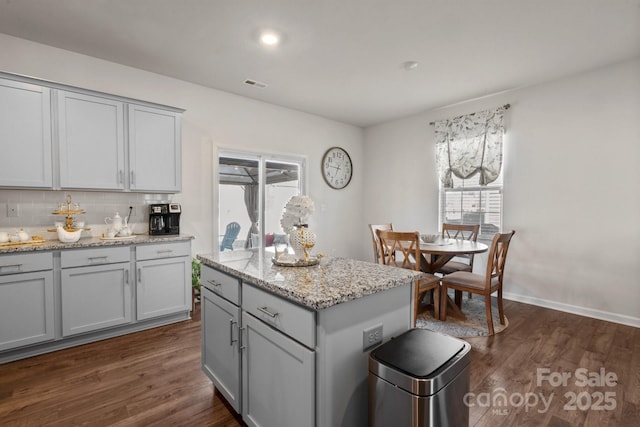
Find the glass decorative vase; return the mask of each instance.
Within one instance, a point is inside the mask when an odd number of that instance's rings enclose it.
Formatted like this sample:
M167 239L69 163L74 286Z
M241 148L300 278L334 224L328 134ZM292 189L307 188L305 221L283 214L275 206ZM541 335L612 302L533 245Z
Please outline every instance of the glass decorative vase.
M316 239L316 235L313 231L309 230L307 224L298 225L290 232L289 237L290 244L294 252L294 255L297 260L303 260L308 261L310 249L315 245Z

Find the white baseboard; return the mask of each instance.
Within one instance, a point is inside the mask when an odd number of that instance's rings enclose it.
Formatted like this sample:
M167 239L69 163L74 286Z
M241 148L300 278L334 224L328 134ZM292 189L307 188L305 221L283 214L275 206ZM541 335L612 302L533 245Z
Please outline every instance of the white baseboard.
M640 328L640 318L589 308L571 305L564 303L527 296L504 292L502 297L506 299L556 310L579 315L626 325Z

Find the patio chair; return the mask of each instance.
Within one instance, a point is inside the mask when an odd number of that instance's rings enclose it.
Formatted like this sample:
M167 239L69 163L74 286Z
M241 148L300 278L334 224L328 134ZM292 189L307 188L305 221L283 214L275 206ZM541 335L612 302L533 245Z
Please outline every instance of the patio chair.
M233 250L233 244L239 234L241 228L239 223L235 222L231 222L226 226L226 230L220 245L220 251L227 249Z

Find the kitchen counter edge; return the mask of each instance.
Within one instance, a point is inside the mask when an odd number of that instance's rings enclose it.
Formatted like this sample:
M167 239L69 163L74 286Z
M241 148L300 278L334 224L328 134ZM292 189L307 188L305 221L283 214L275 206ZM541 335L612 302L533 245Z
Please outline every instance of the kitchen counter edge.
M311 288L321 289L332 288L329 293L318 292L312 293L301 289L309 289L309 283L303 284L297 283L292 286L283 286L283 281L264 279L269 275L263 271L261 277L233 268L209 254L199 255L195 257L205 265L231 275L284 298L314 310L321 310L339 304L354 300L406 284L420 278L425 274L409 270L344 258L325 257L321 262L356 262L362 268L366 265L370 267L371 275L358 283L354 283L351 285L334 287L337 277L330 278L328 283L316 284ZM287 269L302 273L305 268L292 268L282 267L278 270ZM264 264L268 270L272 269L271 262ZM381 269L386 270L383 279L379 274Z
M194 236L183 234L178 235L155 236L147 235L136 235L133 239L110 240L104 240L98 237L94 237L82 238L78 241L73 243L63 243L57 240L48 240L43 243L29 244L14 246L0 247L0 255L41 251L49 251L73 249L112 246L123 246L143 244L181 241L192 240Z

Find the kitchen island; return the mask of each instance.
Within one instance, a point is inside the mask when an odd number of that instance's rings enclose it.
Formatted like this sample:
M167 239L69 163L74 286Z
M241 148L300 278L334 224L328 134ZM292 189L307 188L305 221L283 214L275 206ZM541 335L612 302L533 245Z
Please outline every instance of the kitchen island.
M412 324L412 284L422 273L349 259L325 257L318 265L309 267L282 267L273 265L271 259L274 254L260 249L197 256L202 263L202 337L202 369L248 425L274 426L367 426L367 353L377 345L409 329Z

